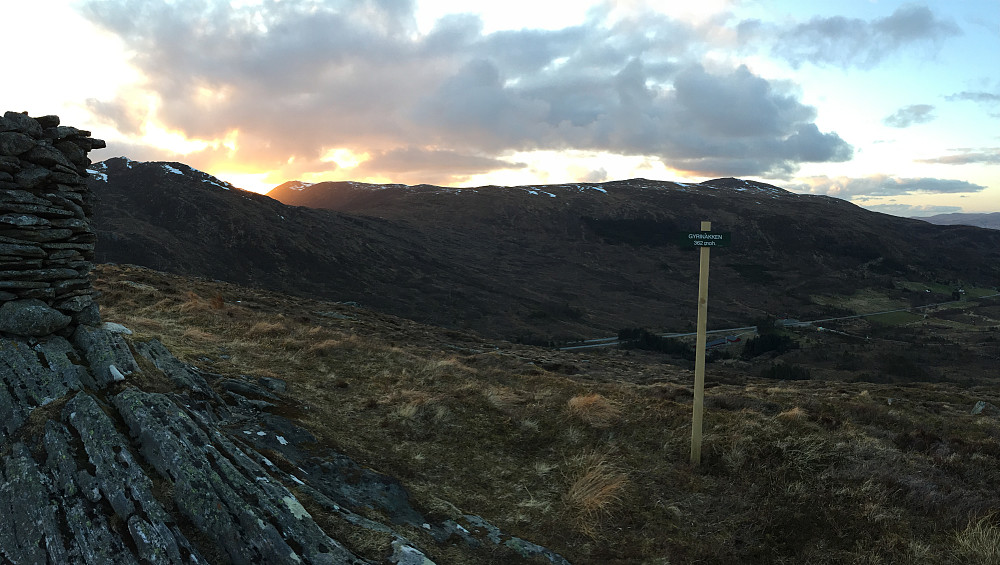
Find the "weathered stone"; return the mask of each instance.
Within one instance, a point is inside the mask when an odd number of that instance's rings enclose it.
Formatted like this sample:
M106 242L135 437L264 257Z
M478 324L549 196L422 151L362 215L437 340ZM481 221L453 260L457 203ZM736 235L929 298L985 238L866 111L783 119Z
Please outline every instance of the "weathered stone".
M174 357L160 341L154 339L148 342L135 344L137 353L149 360L170 379L180 386L208 396L217 397L214 392L202 376Z
M78 312L94 303L93 297L86 295L84 296L78 296L61 301L53 305L56 308L62 311Z
M51 178L54 178L54 174L49 169L29 164L15 175L15 180L20 187L27 189L32 189L38 187Z
M7 270L22 270L43 268L43 260L37 258L33 259L23 257L7 255L0 255L0 269Z
M42 218L72 218L74 213L70 210L63 210L46 205L33 204L24 204L16 202L7 202L3 205L4 211L19 214L28 214Z
M61 280L73 277L79 277L79 273L75 269L57 268L49 269L21 270L14 271L10 270L0 271L0 280L18 280L53 281Z
M81 176L75 171L71 173L67 172L50 172L49 176L47 179L54 183L69 185L73 186L85 184L85 178Z
M140 558L152 563L183 563L180 547L191 553L191 546L184 536L175 528L166 525L169 516L152 492L152 482L132 455L128 439L119 433L112 422L89 394L80 394L67 403L63 415L78 432L93 470L93 476L86 477L108 502L116 515L126 522Z
M90 132L84 130L80 130L74 127L68 126L60 126L50 129L46 129L44 133L46 137L48 137L54 140L63 140L67 138L80 136L83 135L89 137Z
M0 135L0 156L17 156L27 152L37 145L37 141L22 133L14 132L2 132Z
M14 179L13 175L9 173L1 171L0 172L0 183L11 183Z
M23 336L43 336L52 334L68 326L71 321L70 317L52 308L40 300L30 299L10 301L0 305L0 332Z
M73 163L60 151L54 147L42 144L38 144L20 156L24 160L47 167L54 167L58 165L70 168L71 172L75 173L75 169L72 169Z
M207 433L193 418L165 396L130 388L113 397L113 402L139 446L140 453L161 475L172 479L174 501L178 510L223 551L231 562L237 565L266 562L281 563L303 562L314 563L360 564L365 563L324 533L291 492L278 482L269 478L270 473L216 430Z
M0 235L10 238L19 240L22 242L41 243L43 248L45 243L56 241L65 240L73 235L72 230L58 229L33 229L12 231L8 231L0 229ZM7 227L0 224L0 228Z
M5 243L0 243L0 254L5 255L9 255L23 257L43 257L47 255L40 247L33 245Z
M0 515L4 515L4 521L12 525L8 528L0 528L0 544L6 557L15 563L68 563L68 557L61 540L57 506L50 501L45 479L39 471L27 448L21 443L13 445L12 454L4 459L4 472L0 478Z
M10 156L0 156L0 171L12 174L21 170L20 160L16 157Z
M26 226L46 226L51 225L49 221L30 214L18 214L0 214L0 224L5 224L11 226L25 227Z
M1000 417L1000 408L989 402L981 400L976 402L971 412L972 415L981 415L995 417Z
M60 118L56 115L47 115L33 118L43 129L54 128L60 125Z
M282 393L287 392L287 382L281 379L269 377L259 377L258 382L265 387L273 392Z
M101 319L99 308L97 302L92 302L82 309L71 314L72 324L78 325L95 326L95 327L100 325L102 320Z
M219 384L222 388L228 391L251 397L266 398L272 400L280 400L280 398L263 387L253 383L237 379L223 379Z
M50 283L35 281L6 281L0 280L0 289L28 289L47 288L52 287Z
M51 262L67 260L77 260L82 259L82 255L78 251L72 250L63 250L50 253L47 257L48 261ZM87 268L88 271L93 268L91 263Z
M24 290L20 292L20 298L27 299L38 299L46 302L47 303L56 297L56 292L53 288L50 287L46 288L40 288Z
M43 130L42 126L34 119L30 117L25 113L7 111L4 115L5 122L4 127L7 131L15 131L29 135L33 137L38 138L42 136Z
M389 562L398 565L437 565L428 558L419 550L405 543L401 540L394 540L391 545L394 552L388 558Z
M126 376L139 371L139 367L126 344L121 336L96 327L78 326L72 337L72 341L83 354L89 364L92 376L95 380L97 387L102 388L111 383L124 380Z
M31 204L43 206L47 206L51 205L51 201L36 196L30 192L23 190L0 190L0 209L4 209L9 203L24 204Z
M50 243L41 243L42 249L73 249L83 251L88 251L93 252L95 245L94 243ZM70 231L68 230L51 230L54 231Z
M55 173L59 173L69 175L71 175L79 180L79 177L83 177L82 176L73 164L58 163L49 166L51 170Z
M77 450L70 443L70 434L66 427L51 420L46 423L44 443L47 456L46 465L52 474L53 480L52 488L62 495L64 500L63 506L68 530L65 535L71 539L65 540L71 548L70 553L78 555L82 563L96 563L138 565L136 560L118 533L112 531L104 514L95 510L101 507L87 503L100 501L100 491L96 488L85 494L79 484L78 477L84 477L84 481L92 484L89 474L81 473L75 463ZM89 500L84 500L87 495L95 496Z
M62 295L68 292L88 288L90 287L90 280L87 278L78 278L74 279L69 279L56 281L52 283L52 286L58 294Z
M76 218L68 217L70 218L65 217L51 220L51 225L55 228L69 229L75 232L73 233L88 231L90 230L90 225L88 221ZM61 211L65 214L70 215L73 213L66 211Z
M90 379L82 367L75 365L69 357L73 350L65 339L54 337L41 342L33 348L20 340L0 338L0 381L7 386L0 386L0 444L18 430L29 413L37 407L45 405L64 396L71 391L80 389L82 383Z
M87 152L82 149L79 145L69 141L62 141L55 144L55 148L59 151L71 162L76 165L89 165L90 161L87 157Z

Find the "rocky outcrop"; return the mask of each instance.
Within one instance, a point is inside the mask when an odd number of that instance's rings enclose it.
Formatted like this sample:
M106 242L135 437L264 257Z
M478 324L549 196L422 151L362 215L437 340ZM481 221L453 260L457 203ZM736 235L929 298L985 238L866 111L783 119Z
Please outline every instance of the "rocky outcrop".
M24 114L8 111L0 119L0 332L25 336L43 336L80 324L96 325L100 321L89 279L94 253L96 237L90 222L90 197L86 187L87 167L91 164L86 154L92 149L105 147L104 141L90 138L90 132L59 125L59 118L55 116L32 118Z
M131 342L118 329L88 328L72 337L0 338L0 516L0 561L18 563L196 563L433 564L433 549L461 545L469 555L482 557L462 562L525 562L565 564L565 560L550 550L504 533L475 515L463 515L437 522L411 505L406 490L397 480L363 467L342 454L320 446L313 435L286 418L264 411L252 397L283 388L279 380L219 379L178 361L159 341ZM357 528L387 539L385 553L358 555L331 535L331 523L334 530ZM146 391L132 383L158 380L157 392ZM131 367L112 379L109 367ZM242 391L240 395L220 396L214 389ZM270 392L270 407L284 402L281 397Z

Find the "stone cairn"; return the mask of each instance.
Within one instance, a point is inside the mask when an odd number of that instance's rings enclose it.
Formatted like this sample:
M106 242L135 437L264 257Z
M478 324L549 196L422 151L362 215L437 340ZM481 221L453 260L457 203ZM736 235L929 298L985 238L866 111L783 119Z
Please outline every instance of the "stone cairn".
M90 150L106 147L105 141L90 138L90 132L60 125L58 116L29 117L26 113L7 112L0 119L0 332L16 335L34 337L60 333L68 336L77 325L99 325L100 318L89 276L93 266L96 235L90 225L91 207L86 182L90 161L87 154Z

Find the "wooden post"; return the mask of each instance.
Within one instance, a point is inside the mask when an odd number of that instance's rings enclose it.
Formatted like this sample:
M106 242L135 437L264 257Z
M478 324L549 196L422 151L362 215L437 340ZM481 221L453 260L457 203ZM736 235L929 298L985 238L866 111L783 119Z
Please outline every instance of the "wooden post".
M706 344L708 285L710 246L702 246L700 250L700 259L696 348L694 397L693 404L691 457L691 464L696 467L701 461L702 427L703 415ZM701 221L701 231L711 231L711 221Z

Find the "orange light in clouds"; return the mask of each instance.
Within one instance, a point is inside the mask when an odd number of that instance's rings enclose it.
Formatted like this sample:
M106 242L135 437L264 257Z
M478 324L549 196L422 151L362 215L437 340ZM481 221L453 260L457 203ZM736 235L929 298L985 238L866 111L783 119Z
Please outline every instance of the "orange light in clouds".
M362 163L370 159L370 154L366 152L364 153L358 153L346 148L335 148L327 150L325 154L321 157L321 161L335 163L340 169L350 169L355 168Z
M268 192L283 181L274 182L273 179L268 179L273 174L269 172L259 173L235 173L223 171L219 171L211 174L216 177L226 181L239 188L250 191L263 194Z

